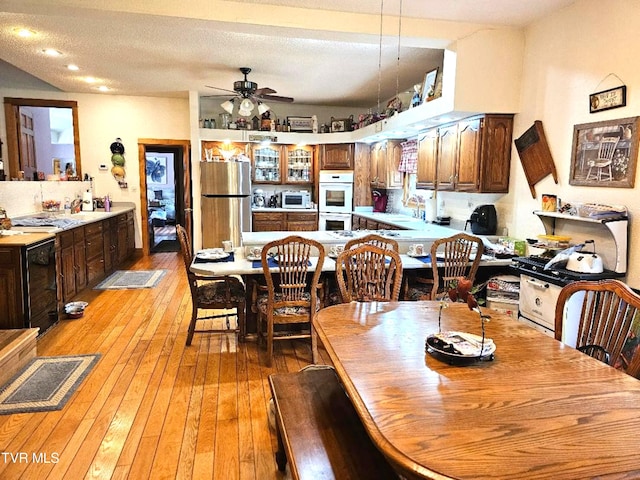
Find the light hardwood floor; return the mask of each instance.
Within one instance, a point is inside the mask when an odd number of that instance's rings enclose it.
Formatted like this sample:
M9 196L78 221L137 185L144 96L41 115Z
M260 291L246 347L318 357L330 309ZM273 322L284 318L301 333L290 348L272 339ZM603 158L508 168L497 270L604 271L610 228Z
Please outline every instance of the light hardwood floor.
M238 343L235 334L196 334L192 346L184 346L192 307L182 260L178 253L160 253L134 261L129 269L166 269L167 273L157 288L132 290L86 291L78 298L90 302L84 317L76 320L64 319L38 341L38 356L101 353L101 359L62 411L0 416L0 479L194 479L282 479L274 462L275 436L268 426L267 412L270 395L267 378L270 373L297 370L311 362L310 345L302 341L277 342L273 367L267 368L264 362L264 350L253 341ZM11 461L10 453L16 458L23 452L27 454L28 461Z

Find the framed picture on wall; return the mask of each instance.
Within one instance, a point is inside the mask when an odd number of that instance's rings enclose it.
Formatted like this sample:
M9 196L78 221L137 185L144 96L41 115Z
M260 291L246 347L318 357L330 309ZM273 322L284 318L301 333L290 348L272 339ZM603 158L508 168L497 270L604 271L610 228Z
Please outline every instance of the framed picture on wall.
M620 119L574 125L570 176L569 183L572 185L606 187L633 188L634 184L638 151L640 116Z
M153 184L167 184L167 162L166 158L160 157L152 157L146 159L146 172L148 179L148 183Z

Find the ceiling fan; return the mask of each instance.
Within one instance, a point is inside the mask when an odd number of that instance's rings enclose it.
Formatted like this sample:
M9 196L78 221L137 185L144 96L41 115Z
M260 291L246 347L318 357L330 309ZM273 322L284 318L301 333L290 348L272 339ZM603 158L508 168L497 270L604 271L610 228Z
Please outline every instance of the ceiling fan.
M206 85L206 87L235 94L235 97L226 101L221 105L227 112L232 113L236 98L240 100L239 114L243 116L249 116L254 107L254 101L258 106L258 111L262 114L270 109L263 101L283 102L290 103L295 100L291 97L287 97L275 95L276 91L268 87L259 88L257 83L248 80L247 75L251 72L251 68L247 67L238 68L244 76L244 80L235 81L232 90ZM224 97L229 95L212 95L208 97Z

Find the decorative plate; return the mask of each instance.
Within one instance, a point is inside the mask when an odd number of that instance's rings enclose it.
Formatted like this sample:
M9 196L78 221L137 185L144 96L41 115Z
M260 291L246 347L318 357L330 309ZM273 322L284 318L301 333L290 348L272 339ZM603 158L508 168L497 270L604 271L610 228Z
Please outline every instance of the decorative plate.
M424 258L429 256L431 254L427 253L420 253L422 254L411 253L407 252L407 256L414 258Z
M246 258L249 261L261 261L261 256L247 255Z
M215 249L207 249L197 252L196 257L200 259L209 260L217 260L227 258L230 254L227 252L225 252L221 249L213 248Z

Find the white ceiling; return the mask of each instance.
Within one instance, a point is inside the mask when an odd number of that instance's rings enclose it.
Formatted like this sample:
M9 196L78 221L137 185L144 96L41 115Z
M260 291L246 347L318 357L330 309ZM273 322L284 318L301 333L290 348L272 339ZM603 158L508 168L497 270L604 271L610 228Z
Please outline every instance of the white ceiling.
M204 87L210 85L231 89L234 81L243 78L237 68L247 66L254 69L248 78L262 87L272 87L279 95L295 97L296 103L353 106L370 106L422 82L425 72L440 60L442 48L456 39L490 27L521 27L570 4L576 0L278 0L191 0L184 2L167 0L0 0L0 86L15 88L50 88L68 92L96 92L95 87L84 82L82 77L90 75L109 87L112 94L135 95L185 96L191 90L209 94L223 93ZM25 27L36 31L34 38L22 39L13 34L16 27ZM53 59L40 53L47 46L63 52L61 57ZM72 73L64 67L71 62L81 69Z

